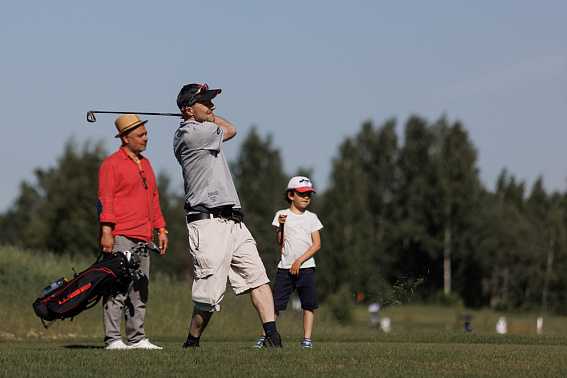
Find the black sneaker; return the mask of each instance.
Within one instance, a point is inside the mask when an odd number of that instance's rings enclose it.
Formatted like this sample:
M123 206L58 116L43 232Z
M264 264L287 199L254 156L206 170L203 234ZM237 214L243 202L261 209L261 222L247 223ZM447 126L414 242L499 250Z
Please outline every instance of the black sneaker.
M283 348L282 342L281 341L281 337L279 333L276 333L269 337L267 335L264 340L264 344L263 344L265 348Z
M200 346L195 342L191 340L187 340L183 345L183 348L199 348Z

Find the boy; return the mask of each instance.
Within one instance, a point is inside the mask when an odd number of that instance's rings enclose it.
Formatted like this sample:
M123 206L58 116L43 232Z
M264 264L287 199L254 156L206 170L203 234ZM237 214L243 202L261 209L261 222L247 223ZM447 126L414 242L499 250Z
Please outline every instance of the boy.
M296 176L289 181L284 198L290 205L289 209L280 210L276 214L272 223L276 228L277 241L282 251L273 290L274 306L276 317L279 315L279 311L285 310L291 293L297 289L304 315L304 337L300 346L305 349L312 348L311 336L314 318L314 310L318 308L318 302L316 290L314 254L320 249L321 243L319 231L323 226L316 215L306 209L310 202L310 198L315 192L309 179L302 176ZM262 348L265 336L261 336L253 348Z

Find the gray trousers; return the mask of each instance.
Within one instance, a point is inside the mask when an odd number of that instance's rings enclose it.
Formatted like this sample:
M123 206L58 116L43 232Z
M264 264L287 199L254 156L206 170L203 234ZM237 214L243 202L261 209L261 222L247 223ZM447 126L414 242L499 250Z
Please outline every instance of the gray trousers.
M141 257L140 269L145 275L131 282L128 286L127 290L103 298L103 320L105 336L104 342L107 346L115 341L122 340L121 329L121 322L122 314L124 314L126 336L128 345L138 342L146 338L144 329L145 309L148 296L150 259L148 251L139 252ZM129 251L141 240L133 239L124 236L118 235L114 237L114 251Z

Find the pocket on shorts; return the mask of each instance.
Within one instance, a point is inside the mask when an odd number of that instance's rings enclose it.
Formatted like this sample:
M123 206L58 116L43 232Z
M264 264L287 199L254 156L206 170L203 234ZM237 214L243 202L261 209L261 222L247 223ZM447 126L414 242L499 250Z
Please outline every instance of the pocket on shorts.
M214 271L212 261L209 261L207 253L201 253L200 250L198 251L191 250L192 259L194 268L194 275L195 279L200 279L205 278L212 275Z
M187 230L189 242L190 251L193 256L194 251L199 250L201 247L201 242L199 233L199 229L195 223L196 222L194 222L187 225Z
M210 223L207 221L195 221L188 225L188 231L190 251L194 268L194 275L195 279L201 279L213 275L214 267L213 261L210 261L210 252L207 252L206 243L205 244L206 238L201 237L201 230Z
M198 268L196 265L195 267L194 274L194 278L197 279L203 279L213 275L213 269L206 269Z

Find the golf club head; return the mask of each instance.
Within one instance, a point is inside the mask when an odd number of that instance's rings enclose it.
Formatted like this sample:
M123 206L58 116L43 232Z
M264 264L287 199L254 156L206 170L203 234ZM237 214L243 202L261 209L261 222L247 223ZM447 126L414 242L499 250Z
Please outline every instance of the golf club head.
M88 111L87 114L87 121L91 123L97 122L96 121L96 119L92 111Z
M152 242L148 242L147 245L148 248L152 251L158 254L161 254L161 252L158 246L157 246Z

